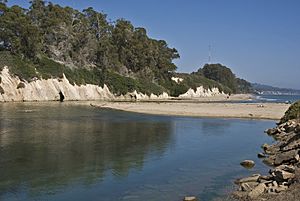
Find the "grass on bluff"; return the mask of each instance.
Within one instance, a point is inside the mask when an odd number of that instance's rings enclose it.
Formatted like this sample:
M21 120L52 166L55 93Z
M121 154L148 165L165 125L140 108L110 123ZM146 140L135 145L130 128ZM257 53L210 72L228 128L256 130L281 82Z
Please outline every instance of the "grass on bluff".
M25 59L21 59L19 56L13 55L9 52L5 51L0 51L0 69L2 70L4 66L8 66L12 74L16 75L22 79L29 80L37 76L35 69L35 67L32 62L29 61Z
M295 119L299 119L300 117L300 101L299 101L297 102L296 102L290 106L288 110L286 111L284 116L281 118L280 123L283 123L289 121L287 120Z

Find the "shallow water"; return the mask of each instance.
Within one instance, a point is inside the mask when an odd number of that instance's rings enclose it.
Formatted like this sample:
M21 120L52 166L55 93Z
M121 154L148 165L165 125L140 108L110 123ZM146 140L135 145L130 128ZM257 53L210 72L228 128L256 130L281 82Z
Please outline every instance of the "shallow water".
M274 126L274 121L243 120L235 119L191 118L145 115L96 109L88 106L69 105L56 103L42 104L0 104L0 200L60 200L64 201L99 200L104 201L119 200L134 201L141 200L154 201L168 200L172 201L181 200L184 195L195 195L204 200L211 200L222 195L233 185L232 181L241 176L259 172L264 173L269 169L256 158L257 152L261 151L259 145L272 140L262 132L267 128ZM257 163L254 169L250 171L242 168L238 163L244 159L254 159Z

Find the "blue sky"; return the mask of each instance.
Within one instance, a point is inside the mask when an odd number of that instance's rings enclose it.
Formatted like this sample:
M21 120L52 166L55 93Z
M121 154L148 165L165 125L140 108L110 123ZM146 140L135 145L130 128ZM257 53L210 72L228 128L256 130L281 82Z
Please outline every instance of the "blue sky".
M150 36L157 39L163 39L167 41L170 47L174 47L179 51L181 58L175 61L179 72L192 72L203 66L208 60L209 45L212 45L212 63L221 63L231 68L236 75L252 82L257 82L274 86L295 88L300 89L300 8L300 1L296 0L89 0L52 0L52 2L65 6L70 6L80 10L90 6L99 11L104 11L110 19L115 20L119 18L124 18L131 21L136 26L141 26L146 28ZM29 5L26 0L9 0L9 5L16 4L26 7Z

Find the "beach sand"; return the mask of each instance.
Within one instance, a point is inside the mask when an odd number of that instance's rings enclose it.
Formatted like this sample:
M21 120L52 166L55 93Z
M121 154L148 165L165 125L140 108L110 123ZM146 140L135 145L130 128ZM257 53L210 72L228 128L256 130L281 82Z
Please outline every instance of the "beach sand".
M139 113L159 115L181 116L200 117L208 117L231 118L241 118L262 119L266 119L279 120L284 114L290 105L289 104L273 103L233 103L229 102L223 103L214 102L186 101L165 101L161 102L157 101L155 102L106 102L96 103L98 102L89 103L94 107L110 109Z

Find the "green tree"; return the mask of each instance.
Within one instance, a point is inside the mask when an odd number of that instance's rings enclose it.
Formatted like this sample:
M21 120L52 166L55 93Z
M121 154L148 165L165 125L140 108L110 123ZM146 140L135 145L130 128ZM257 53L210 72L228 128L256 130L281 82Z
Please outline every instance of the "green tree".
M12 53L19 54L28 58L35 59L35 58L39 51L40 39L39 35L39 31L37 27L31 23L30 18L26 14L26 10L18 6L13 6L10 8L6 8L2 6L2 13L0 16L0 25L2 28L0 31L0 39L2 46L2 48L11 51Z

